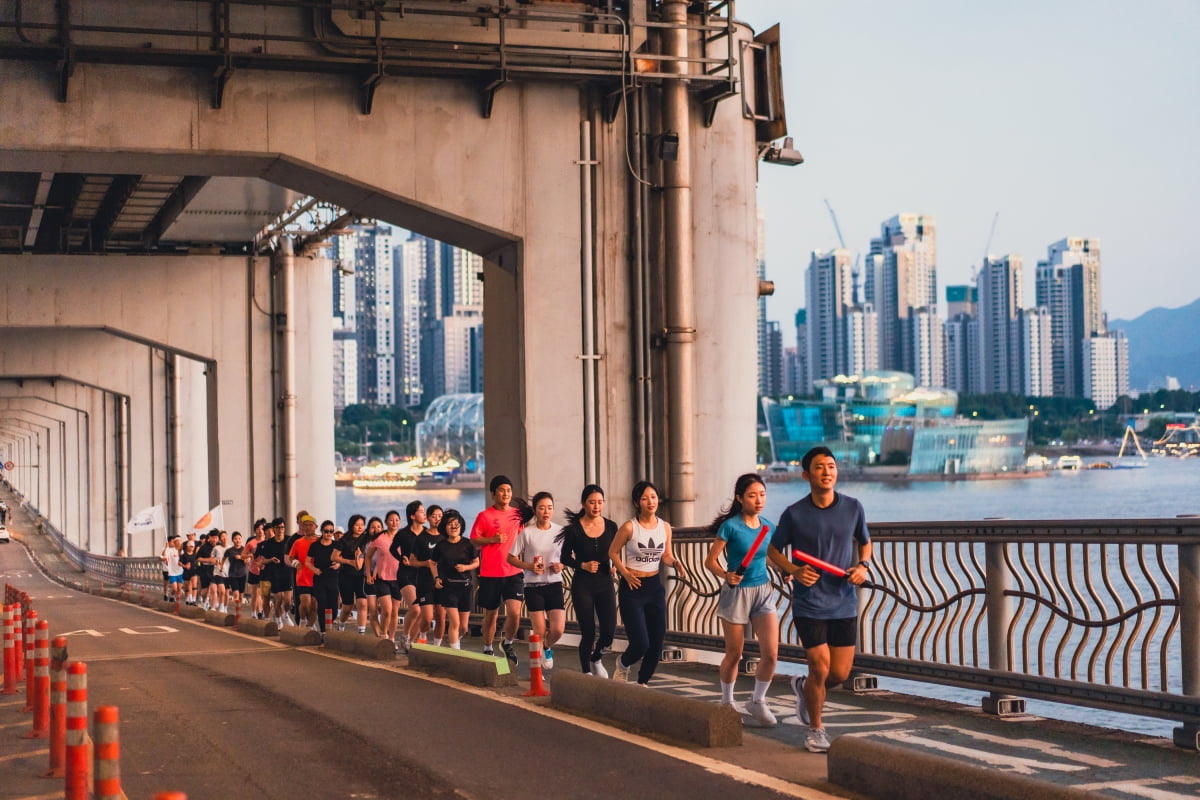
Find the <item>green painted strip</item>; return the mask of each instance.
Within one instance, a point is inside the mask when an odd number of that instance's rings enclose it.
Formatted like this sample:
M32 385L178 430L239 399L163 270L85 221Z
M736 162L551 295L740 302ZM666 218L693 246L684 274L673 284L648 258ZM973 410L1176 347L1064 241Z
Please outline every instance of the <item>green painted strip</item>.
M510 674L511 670L508 658L491 656L484 654L447 647L424 644L413 644L411 649L430 651L450 655L461 658L491 662L495 667L498 675L505 675Z

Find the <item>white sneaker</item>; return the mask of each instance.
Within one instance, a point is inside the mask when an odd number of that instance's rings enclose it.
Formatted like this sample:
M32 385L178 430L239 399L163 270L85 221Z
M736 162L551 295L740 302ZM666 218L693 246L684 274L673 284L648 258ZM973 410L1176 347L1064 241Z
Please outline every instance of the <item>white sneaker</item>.
M554 665L554 654L552 648L546 648L543 652L543 667L546 669L553 669Z
M602 661L602 659L597 659L591 662L591 673L597 677L607 679L609 674Z
M795 694L795 703L797 716L801 722L806 725L810 724L810 718L808 712L804 695L804 687L807 675L793 676L790 681L792 687Z
M814 753L826 753L830 748L830 742L824 728L810 728L805 738L804 743L807 750Z
M618 654L615 664L612 677L614 681L623 682L627 682L629 667L624 665L622 662L622 655Z
M746 711L754 721L763 727L774 727L778 721L764 701L758 701L752 700L746 703Z

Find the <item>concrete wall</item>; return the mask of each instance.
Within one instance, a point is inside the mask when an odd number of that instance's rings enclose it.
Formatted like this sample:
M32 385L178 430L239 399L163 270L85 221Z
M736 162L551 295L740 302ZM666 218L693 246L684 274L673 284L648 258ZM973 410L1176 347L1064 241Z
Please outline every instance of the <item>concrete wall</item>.
M630 193L624 116L609 124L599 116L598 94L572 83L509 84L497 92L491 118L482 118L477 87L463 81L389 78L379 86L371 116L359 113L353 88L336 76L240 72L227 88L221 110L209 107L209 85L190 70L77 65L66 103L56 103L41 66L0 61L0 169L256 176L484 254L488 471L509 473L524 493L548 488L572 507L583 482L580 293L580 219L579 124L592 122L596 147L596 260L600 371L601 482L620 499L642 474L634 465L633 348L630 332ZM270 439L260 428L273 418L258 376L269 356L246 291L245 259L148 258L133 280L128 259L51 259L35 273L26 259L0 258L0 267L25 283L22 298L0 306L0 325L28 325L39 319L75 325L74 306L51 301L63 292L85 308L105 309L88 318L219 364L221 496L239 509L263 509L270 494ZM696 392L698 518L728 498L732 477L754 465L755 320L755 136L735 97L721 104L712 128L703 127L694 108L695 287L698 316ZM316 284L301 288L311 372L306 380L304 482L297 501L313 510L332 507L328 306ZM122 261L87 289L63 279ZM193 301L212 314L210 324L198 325ZM254 284L261 289L268 276L255 270ZM631 511L623 501L612 515Z

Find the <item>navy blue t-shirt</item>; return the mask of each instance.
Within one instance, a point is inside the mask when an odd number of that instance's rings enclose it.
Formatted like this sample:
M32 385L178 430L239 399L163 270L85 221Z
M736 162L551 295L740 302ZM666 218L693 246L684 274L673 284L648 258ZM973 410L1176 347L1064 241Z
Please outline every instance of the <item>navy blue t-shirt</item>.
M828 508L819 508L813 504L810 494L788 507L784 512L771 538L771 544L798 564L803 563L791 556L794 548L846 570L857 563L857 545L865 545L870 539L865 520L865 512L858 499L836 492L834 502ZM792 606L793 616L817 619L843 619L857 616L856 588L844 578L818 570L822 576L809 588L794 580Z

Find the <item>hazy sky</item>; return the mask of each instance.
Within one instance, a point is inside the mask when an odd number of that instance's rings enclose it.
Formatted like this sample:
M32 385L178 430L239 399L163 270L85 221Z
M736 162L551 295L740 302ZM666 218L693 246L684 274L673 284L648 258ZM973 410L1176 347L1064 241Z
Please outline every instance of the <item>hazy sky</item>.
M776 295L768 300L768 316L781 322L787 343L794 341L793 313L804 301L803 276L812 250L838 246L824 198L834 206L850 252L865 252L883 220L901 211L934 215L937 224L939 301L944 304L944 286L968 282L984 251L993 216L1000 211L990 252L1024 257L1026 302L1032 306L1036 263L1051 242L1070 235L1099 237L1102 248L1102 303L1111 318L1132 318L1155 306L1178 307L1200 296L1200 260L1192 249L1200 226L1200 0L998 0L986 3L969 0L741 0L737 16L758 31L780 22L788 130L807 162L798 167L760 165L759 199L767 224L767 277L777 283Z

